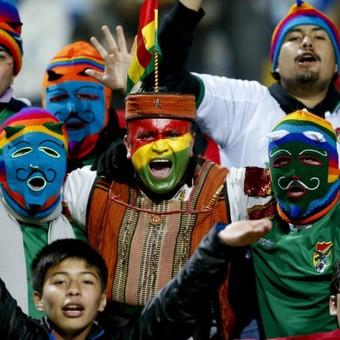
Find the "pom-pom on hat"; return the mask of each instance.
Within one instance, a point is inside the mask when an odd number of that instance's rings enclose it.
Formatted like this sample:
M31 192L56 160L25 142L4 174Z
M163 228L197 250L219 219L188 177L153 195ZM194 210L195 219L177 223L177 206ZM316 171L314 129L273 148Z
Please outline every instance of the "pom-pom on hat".
M196 119L196 105L195 96L190 94L151 92L140 93L130 94L126 97L125 116L126 121L134 119L158 118L183 119L193 121Z
M340 69L340 33L336 26L326 15L312 7L311 5L300 0L297 1L290 9L286 17L281 20L276 27L273 33L271 41L270 57L273 72L275 72L277 66L279 53L285 37L290 30L295 27L301 25L315 25L320 27L325 30L328 34L334 48L337 63Z
M21 69L22 65L23 47L22 48L21 29L22 25L18 11L14 0L0 0L0 45L4 46L9 52L12 56L14 61L14 75L17 75Z

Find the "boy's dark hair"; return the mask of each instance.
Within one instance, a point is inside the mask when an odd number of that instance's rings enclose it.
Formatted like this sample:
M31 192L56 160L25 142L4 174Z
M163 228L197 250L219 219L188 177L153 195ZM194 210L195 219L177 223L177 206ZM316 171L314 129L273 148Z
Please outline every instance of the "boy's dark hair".
M85 241L74 239L59 239L41 249L31 264L31 278L33 289L41 294L43 289L44 280L47 272L52 266L60 264L64 259L73 258L83 260L89 265L95 267L97 270L101 281L102 291L104 291L107 285L108 271L104 260L100 254Z
M340 260L339 260L334 264L333 269L333 274L331 279L330 288L331 295L335 295L339 293L340 279Z

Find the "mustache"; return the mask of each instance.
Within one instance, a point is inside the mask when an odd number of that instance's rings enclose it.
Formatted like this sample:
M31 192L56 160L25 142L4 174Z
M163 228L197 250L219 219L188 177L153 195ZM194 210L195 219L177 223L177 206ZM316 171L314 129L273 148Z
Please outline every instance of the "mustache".
M298 184L306 189L311 190L311 191L315 190L319 187L320 183L320 179L316 177L313 177L309 180L312 181L316 181L316 185L312 186L309 186L300 180L292 180L285 186L281 184L282 180L283 180L286 178L283 176L278 179L278 185L282 190L286 190L294 184Z
M72 114L69 114L63 121L65 125L70 119L75 118L79 119L82 122L86 124L90 124L91 123L95 120L95 116L93 112L89 110L85 110L87 111L82 112L82 114L80 114L77 112L72 112ZM83 114L84 112L89 119L85 119L83 116Z
M47 176L46 172L40 171L42 170L35 169L31 171L27 174L26 171L27 173L26 169L22 168L18 168L16 171L16 177L17 177L19 181L25 182L33 175L39 174L43 177L46 182L51 183L54 181L57 175L55 170L53 169L48 169L47 171L48 175Z

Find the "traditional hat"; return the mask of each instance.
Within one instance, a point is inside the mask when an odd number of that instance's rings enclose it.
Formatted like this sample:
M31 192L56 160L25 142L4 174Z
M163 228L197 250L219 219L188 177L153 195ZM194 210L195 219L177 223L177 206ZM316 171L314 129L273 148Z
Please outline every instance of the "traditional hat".
M171 93L161 92L146 92L142 93L129 94L126 98L125 119L128 121L133 119L154 118L162 118L181 119L193 121L196 119L196 105L195 96L190 94Z
M22 66L23 46L22 48L21 29L22 25L18 11L14 0L0 0L0 45L4 46L9 52L12 56L14 61L14 75L18 74Z
M271 41L270 57L273 72L275 72L277 66L279 53L285 37L290 30L295 27L301 25L315 25L320 27L325 30L328 34L334 48L337 63L340 69L340 33L336 26L331 20L331 19L321 12L317 10L309 4L299 0L294 4L290 9L286 17L281 20L276 27L273 33Z

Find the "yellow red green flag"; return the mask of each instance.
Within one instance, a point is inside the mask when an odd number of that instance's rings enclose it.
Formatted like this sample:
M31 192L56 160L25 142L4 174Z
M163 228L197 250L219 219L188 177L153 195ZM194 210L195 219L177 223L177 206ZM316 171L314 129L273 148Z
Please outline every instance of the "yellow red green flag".
M155 56L156 58L156 63L161 54L158 44L157 34L158 28L158 0L144 0L144 1L141 7L137 37L137 45L134 52L134 56L128 72L127 94L128 92L129 94L133 86L143 79L155 69Z

